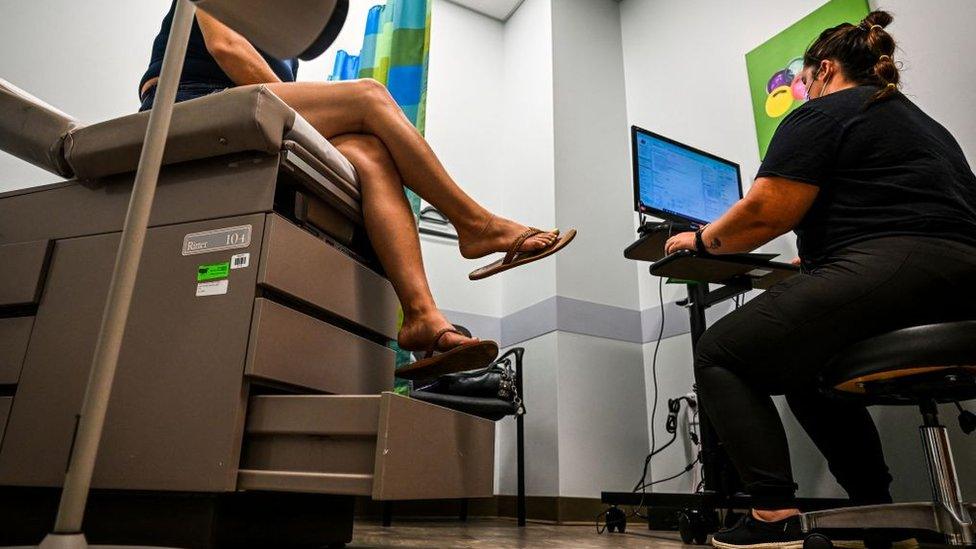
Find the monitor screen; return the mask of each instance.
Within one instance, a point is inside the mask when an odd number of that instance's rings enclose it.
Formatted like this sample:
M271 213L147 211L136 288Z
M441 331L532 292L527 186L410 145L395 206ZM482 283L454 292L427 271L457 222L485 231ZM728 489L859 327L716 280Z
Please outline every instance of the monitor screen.
M706 223L714 221L729 209L742 195L739 168L737 164L720 158L634 126L632 130L632 142L635 185L635 207L637 211L675 221Z

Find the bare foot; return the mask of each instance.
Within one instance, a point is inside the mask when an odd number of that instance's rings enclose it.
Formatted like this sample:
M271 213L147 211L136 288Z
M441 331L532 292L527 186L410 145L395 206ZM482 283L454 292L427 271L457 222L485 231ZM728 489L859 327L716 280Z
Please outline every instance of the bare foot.
M459 246L461 255L468 259L474 259L498 252L507 252L514 242L528 227L507 219L492 215L477 233L465 234L459 231ZM519 248L519 252L530 252L540 250L552 245L557 240L557 234L553 232L544 232L528 238Z
M437 309L430 313L414 315L405 318L397 339L399 348L410 351L426 351L439 331L446 328L454 327ZM446 351L463 344L477 342L479 338L469 338L453 332L449 332L442 336L438 342L437 351Z
M753 509L752 512L753 517L761 521L768 522L777 522L800 514L799 509L793 508L788 509L774 510L763 510Z

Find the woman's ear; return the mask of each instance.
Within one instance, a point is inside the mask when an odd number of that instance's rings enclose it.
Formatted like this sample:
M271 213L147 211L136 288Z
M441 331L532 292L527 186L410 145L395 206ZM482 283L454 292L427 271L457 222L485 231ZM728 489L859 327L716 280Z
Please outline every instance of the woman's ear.
M830 59L826 59L821 61L820 65L817 72L820 76L824 82L834 75L837 69L836 63Z

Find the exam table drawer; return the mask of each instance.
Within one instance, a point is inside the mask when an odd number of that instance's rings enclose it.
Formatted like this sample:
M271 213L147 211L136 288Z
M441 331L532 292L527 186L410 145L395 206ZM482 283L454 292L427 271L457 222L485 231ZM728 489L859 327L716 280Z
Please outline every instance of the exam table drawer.
M327 205L323 201L300 192L296 192L295 197L294 213L297 220L303 226L308 225L330 236L342 244L348 246L352 245L356 228L356 224L333 208Z
M0 304L0 308L36 305L39 301L52 246L49 239L29 242L0 245Z
M267 216L265 238L258 276L259 285L278 291L363 327L392 340L396 337L399 305L391 284L388 280L334 247L299 228L275 213Z
M0 385L17 385L26 354L27 348L34 322L34 316L25 317L0 318Z
M257 298L254 307L245 373L252 378L261 379L333 394L377 394L391 389L394 375L395 355L391 349L327 323L264 298Z
M258 396L251 398L238 479L238 489L357 495L368 495L377 500L390 500L487 497L493 495L494 449L494 422L388 392L381 395L361 396Z

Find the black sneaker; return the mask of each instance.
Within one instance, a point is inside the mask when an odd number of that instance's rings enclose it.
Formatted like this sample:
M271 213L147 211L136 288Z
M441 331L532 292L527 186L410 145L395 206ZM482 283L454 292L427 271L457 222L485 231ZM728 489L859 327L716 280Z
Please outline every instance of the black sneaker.
M711 543L715 547L723 549L755 548L784 549L802 549L804 536L801 532L799 517L795 516L777 522L768 522L755 519L750 512L741 518L733 527L724 529L713 535Z

